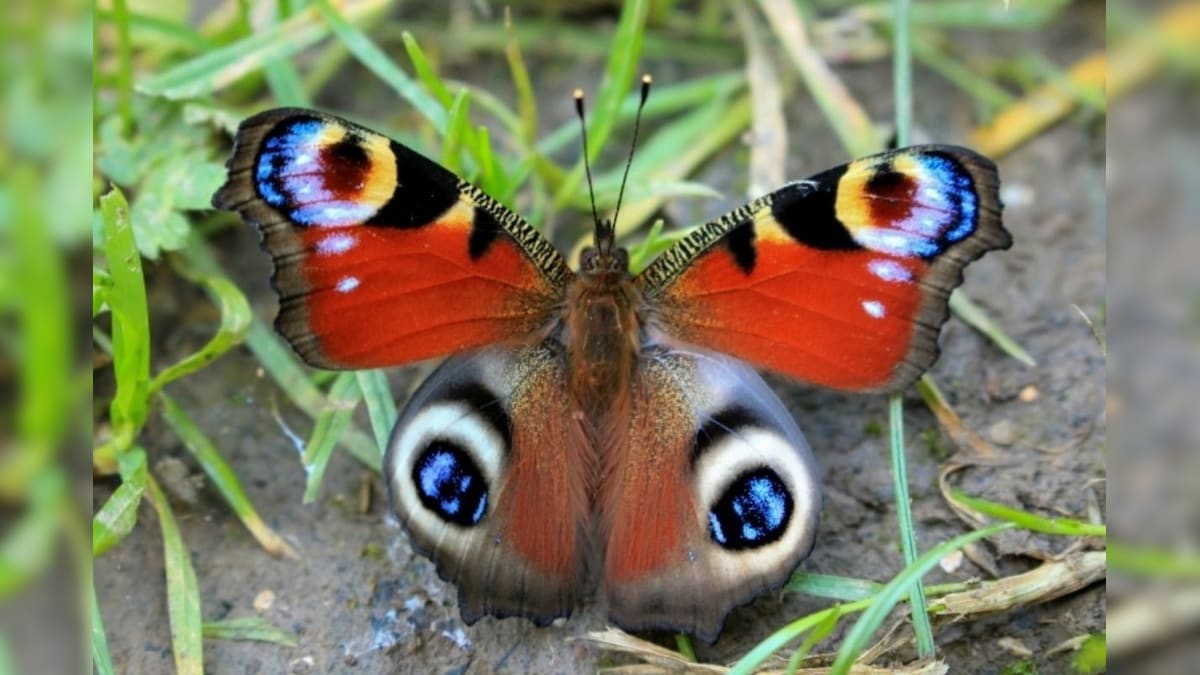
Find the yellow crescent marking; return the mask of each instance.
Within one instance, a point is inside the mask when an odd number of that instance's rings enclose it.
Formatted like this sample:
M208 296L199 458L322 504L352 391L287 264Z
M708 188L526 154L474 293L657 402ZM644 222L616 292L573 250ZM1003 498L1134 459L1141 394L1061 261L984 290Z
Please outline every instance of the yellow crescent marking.
M390 200L395 190L398 180L395 156L390 147L390 143L387 138L374 134L364 134L362 145L370 161L370 168L366 175L358 199L370 204L376 208L380 208Z
M766 207L755 212L753 216L756 240L761 241L784 242L791 242L791 237L773 215L770 208Z

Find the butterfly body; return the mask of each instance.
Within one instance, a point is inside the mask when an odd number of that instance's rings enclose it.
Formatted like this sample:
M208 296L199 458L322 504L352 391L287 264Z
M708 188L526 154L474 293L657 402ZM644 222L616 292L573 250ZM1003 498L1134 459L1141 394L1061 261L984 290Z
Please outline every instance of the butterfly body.
M637 274L609 225L597 223L595 244L583 252L577 273L536 229L470 184L417 153L368 129L313 110L281 109L252 116L239 129L228 181L213 201L257 224L276 265L274 284L281 297L277 328L308 363L325 368L375 368L449 356L408 401L395 427L382 464L390 505L414 543L459 590L460 612L469 623L484 615L523 616L542 623L567 614L583 599L597 593L613 621L629 629L670 628L714 639L731 609L781 585L813 546L820 502L817 472L806 440L791 416L750 364L846 391L897 391L932 364L949 292L962 281L962 266L1011 240L1000 223L995 166L967 149L924 145L865 158L781 188L700 227Z

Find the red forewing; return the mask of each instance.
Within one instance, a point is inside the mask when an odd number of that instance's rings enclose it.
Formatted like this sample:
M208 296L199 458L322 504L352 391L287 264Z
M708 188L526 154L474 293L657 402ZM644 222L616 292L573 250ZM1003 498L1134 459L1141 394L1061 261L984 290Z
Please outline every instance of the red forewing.
M868 157L787 186L702 227L657 260L638 278L648 299L648 318L659 329L677 340L718 349L766 368L820 385L855 391L893 391L907 386L931 365L937 354L937 332L947 316L948 294L962 282L962 268L988 250L1009 247L1012 239L1001 224L997 174L992 162L966 149L950 146L919 146Z
M354 124L315 111L282 109L255 115L240 126L226 184L214 197L214 206L237 211L260 227L264 247L275 259L274 284L281 298L277 327L309 364L329 368L364 368L394 365L456 352L491 343L525 339L547 323L560 303L572 274L554 248L526 222L452 173L404 146Z

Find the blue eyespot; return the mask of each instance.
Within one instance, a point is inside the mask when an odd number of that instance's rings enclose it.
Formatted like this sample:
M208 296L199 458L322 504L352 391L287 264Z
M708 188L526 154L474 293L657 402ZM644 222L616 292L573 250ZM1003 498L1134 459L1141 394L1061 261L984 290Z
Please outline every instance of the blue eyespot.
M764 466L744 472L733 481L708 513L710 537L724 548L734 550L757 548L778 540L785 532L793 511L793 500L784 483L774 471Z
M482 520L487 510L488 487L484 477L476 464L462 448L448 441L439 439L432 442L418 457L413 467L412 478L422 504L447 522L466 527L474 526Z

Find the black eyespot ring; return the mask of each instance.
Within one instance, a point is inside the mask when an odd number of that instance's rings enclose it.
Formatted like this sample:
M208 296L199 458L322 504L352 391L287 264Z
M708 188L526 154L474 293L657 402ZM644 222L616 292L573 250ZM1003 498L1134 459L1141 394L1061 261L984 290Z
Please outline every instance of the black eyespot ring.
M743 550L761 547L776 541L782 537L790 521L794 507L792 496L783 481L775 471L767 467L758 467L744 472L734 479L709 511L708 515L710 536L718 544L728 550Z
M413 466L412 480L422 505L447 522L466 527L477 525L486 516L488 501L488 487L486 479L473 459L461 446L444 439L435 439L427 445L417 458Z

